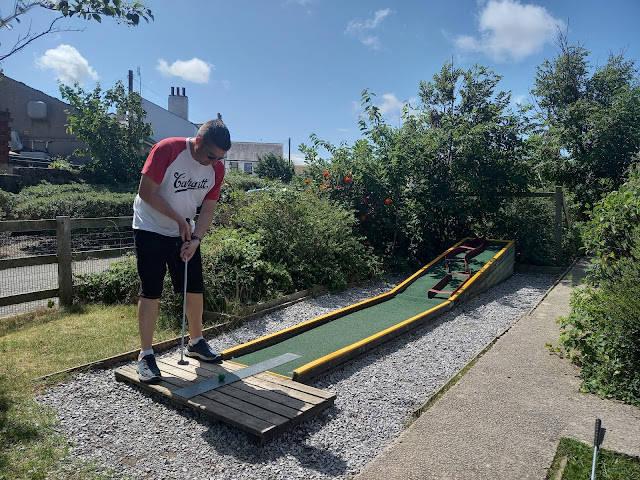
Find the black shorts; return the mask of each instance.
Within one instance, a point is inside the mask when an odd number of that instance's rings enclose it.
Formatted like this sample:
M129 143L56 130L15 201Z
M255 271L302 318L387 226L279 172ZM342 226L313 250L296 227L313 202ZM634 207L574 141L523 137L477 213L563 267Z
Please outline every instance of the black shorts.
M184 272L185 264L180 257L180 250L183 243L180 237L170 237L147 231L134 229L133 232L138 271L141 283L139 293L140 297L151 299L159 299L162 294L164 279L166 272L166 267L168 267L175 293L182 293L184 288ZM198 246L192 258L188 261L187 272L187 293L203 293L203 282L200 246Z

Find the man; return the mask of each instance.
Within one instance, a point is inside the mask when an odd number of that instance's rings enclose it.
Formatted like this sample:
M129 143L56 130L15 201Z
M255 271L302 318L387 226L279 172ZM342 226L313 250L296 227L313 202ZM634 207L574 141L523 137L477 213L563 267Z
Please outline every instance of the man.
M156 325L162 288L167 265L175 292L181 292L184 284L184 261L188 260L186 311L191 339L184 352L188 356L211 362L221 362L221 354L210 349L202 335L203 293L202 265L199 245L212 221L225 171L223 160L231 145L229 131L223 122L219 119L209 121L199 128L196 138L167 138L153 146L143 168L138 193L134 202L133 229L138 271L141 283L138 306L138 319L141 342L141 351L138 358L138 373L140 381L148 383L157 383L161 378L152 347L153 333ZM194 218L200 205L201 210L194 230L188 219Z

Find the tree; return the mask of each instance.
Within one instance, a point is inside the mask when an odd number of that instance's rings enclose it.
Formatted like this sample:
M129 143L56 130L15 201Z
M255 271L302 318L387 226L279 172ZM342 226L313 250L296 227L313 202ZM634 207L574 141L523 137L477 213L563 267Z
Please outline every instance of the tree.
M135 92L126 93L122 82L117 82L115 87L103 93L99 84L93 92L86 92L77 84L73 87L62 85L60 89L62 97L69 102L72 110L67 111L69 123L67 127L68 132L75 135L87 145L87 149L80 154L89 154L90 157L83 166L83 170L93 173L96 179L102 183L128 183L138 180L145 157L145 142L152 133L150 124L143 122L146 114L142 107L141 97Z
M510 99L509 93L495 91L501 77L484 67L476 66L468 70L458 69L446 62L432 82L420 82L421 104L415 107L405 104L402 126L393 127L384 122L380 110L372 101L375 95L366 90L362 93L363 116L358 121L365 137L351 146L344 144L337 147L312 136L313 145L300 147L309 166L309 182L304 186L329 195L355 211L361 230L376 251L396 263L411 258L422 261L466 235L490 232L481 225L495 225L500 218L500 210L508 194L528 191L530 174L527 163L528 149L525 139L529 126L527 119L508 110ZM318 147L324 147L331 155L330 160L319 159L317 152Z
M625 60L623 55L610 55L605 65L593 69L588 61L589 51L580 45L569 45L566 36L560 34L557 43L561 52L551 61L547 60L538 68L533 93L537 98L541 128L536 139L537 145L536 166L542 178L547 181L567 186L576 194L581 212L601 198L603 194L616 189L623 183L627 172L640 148L640 85L633 60Z
M35 40L45 35L65 31L79 31L75 29L62 29L57 25L62 18L76 17L88 20L94 20L101 23L103 17L109 17L114 19L118 22L130 26L135 26L139 24L141 18L147 21L154 18L150 9L140 2L123 2L119 0L62 0L58 1L46 0L16 0L14 7L10 14L0 19L0 29L4 28L11 30L15 24L21 24L21 18L31 10L37 7L59 12L60 16L55 18L46 30L39 32L31 32L31 26L24 35L20 35L12 48L6 54L0 54L0 62L21 50Z
M260 177L272 180L278 179L286 183L289 183L293 177L295 170L293 166L283 158L273 153L268 153L263 157L258 157L258 161L254 171Z

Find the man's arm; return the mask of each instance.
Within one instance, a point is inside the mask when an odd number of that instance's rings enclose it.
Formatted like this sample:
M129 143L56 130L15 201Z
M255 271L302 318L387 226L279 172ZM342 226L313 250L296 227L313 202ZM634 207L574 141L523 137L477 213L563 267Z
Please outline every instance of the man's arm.
M158 194L159 185L146 175L142 173L138 193L141 199L159 212L174 220L178 224L180 236L183 241L189 240L191 235L190 227L185 218L182 218L171 206L167 201Z
M212 223L215 211L217 204L217 200L205 199L202 204L200 212L194 233L197 237L203 238Z
M199 238L203 238L210 226L212 222L217 202L217 200L205 199L202 204L194 232L193 234ZM181 255L183 259L189 259L192 257L200 243L197 239L192 241L185 242L181 249Z

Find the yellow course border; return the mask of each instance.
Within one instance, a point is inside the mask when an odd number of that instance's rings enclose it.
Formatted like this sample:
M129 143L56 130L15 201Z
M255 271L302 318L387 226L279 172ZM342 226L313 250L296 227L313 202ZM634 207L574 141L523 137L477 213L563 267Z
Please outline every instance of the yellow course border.
M223 359L227 360L233 357L244 355L279 342L313 328L345 315L362 309L381 302L395 295L403 289L432 265L444 257L447 253L469 239L465 238L446 251L388 292L326 314L259 338L249 342L222 351Z
M334 368L350 358L354 357L411 329L428 319L433 318L451 309L454 305L481 292L474 290L474 283L483 275L493 275L489 272L505 253L514 248L514 241L487 239L487 241L507 243L504 247L463 285L456 293L439 305L362 340L301 366L293 371L293 380L301 382L307 381L330 369ZM274 333L223 351L223 358L227 359L234 356L240 356L274 344L332 320L353 312L381 302L401 292L404 288L447 254L471 238L467 237L457 243L391 290L385 293L301 323ZM513 270L513 265L506 265L506 272L510 275ZM499 271L495 284L503 279ZM273 372L267 372L280 377L290 378ZM237 362L232 362L239 365L243 365ZM493 283L488 283L487 288Z

